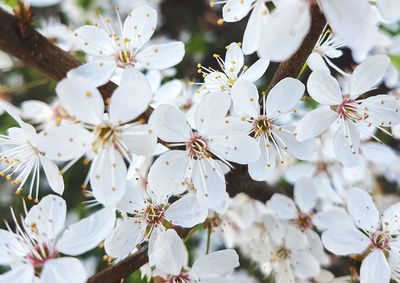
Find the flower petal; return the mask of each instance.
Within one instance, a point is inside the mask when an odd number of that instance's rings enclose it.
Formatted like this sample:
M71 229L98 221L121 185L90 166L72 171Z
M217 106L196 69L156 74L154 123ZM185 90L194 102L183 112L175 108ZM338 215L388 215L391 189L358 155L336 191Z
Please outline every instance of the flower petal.
M181 227L185 227L190 228L195 226L198 224L202 223L206 220L208 213L208 209L205 207L199 204L198 200L195 194L188 193L184 196L170 205L170 206L165 212L165 217L170 220L173 225L177 225Z
M328 73L323 71L313 71L310 76L307 83L307 89L311 97L316 101L321 104L328 105L339 105L342 101L342 95L340 87L338 81Z
M316 206L318 198L317 191L311 179L307 178L301 178L296 181L294 188L294 199L297 205L303 213L308 213Z
M90 81L80 78L66 78L57 84L56 91L62 105L70 115L74 116L77 120L94 125L101 123L104 112L104 103L101 95L95 86Z
M400 123L400 109L399 104L395 97L387 95L379 95L373 96L368 98L360 104L361 106L368 115L367 121L376 126L383 127L389 127Z
M166 69L172 67L181 62L184 56L185 52L185 48L183 42L172 42L170 43L154 45L148 47L136 55L136 58L139 64L145 68L150 69L155 69L159 70Z
M265 2L261 1L256 1L255 5L251 14L248 21L245 31L244 30L242 49L244 54L248 55L253 53L257 50L260 43L261 33L263 27L269 13L268 9Z
M17 266L12 269L11 270L0 275L0 283L8 283L12 282L25 283L33 283L35 278L34 269L32 265L28 264L24 264Z
M112 78L116 71L117 66L115 61L110 58L101 58L101 59L89 62L69 71L67 74L67 78L83 78L89 80L93 85L97 86L101 86L107 83Z
M361 265L360 272L360 282L367 283L385 283L390 282L391 274L391 269L382 250L375 249L363 260Z
M240 116L245 115L255 118L260 115L260 108L258 100L259 96L257 88L252 82L243 79L239 79L233 86L231 90L231 96L235 113Z
M124 144L131 153L138 155L151 156L156 151L157 143L157 138L156 134L152 128L148 125L144 124L145 125L139 124L135 124L131 125L128 125L122 128L122 140Z
M215 252L209 254L205 256L201 257L195 261L190 272L190 274L194 276L202 281L210 278L210 279L221 276L226 276L232 273L234 269L240 265L239 261L239 257L235 250L230 249L226 249Z
M227 51L225 57L224 64L225 62L224 68L226 73L228 77L236 77L242 68L244 64L244 56L241 48L237 43L233 42L227 47Z
M94 56L111 55L115 53L112 41L112 37L103 29L95 26L85 25L75 30L75 34L77 41L78 46L84 51L89 54Z
M50 187L53 191L61 195L63 194L64 188L64 182L63 177L56 164L47 158L40 156L40 161Z
M334 138L334 150L337 158L339 162L341 162L344 166L348 167L352 167L357 165L359 156L360 138L360 134L358 128L351 122L344 121L340 127L336 131Z
M354 228L352 229L347 228L343 229L329 229L323 232L321 240L325 248L336 255L343 256L353 254L360 254L364 252L368 248L370 241L368 237L358 230Z
M252 3L253 5L254 0L230 0L223 6L222 13L224 21L229 22L235 22L239 21L245 17L249 12L252 8Z
M52 259L46 262L41 273L40 278L40 283L68 282L85 283L88 277L85 269L82 263L78 259L69 257L62 258Z
M103 208L90 216L79 221L66 228L58 241L57 240L56 249L61 253L73 256L79 255L93 249L101 243L112 230L114 228L115 220L115 211L111 209Z
M297 216L297 209L295 204L293 200L286 196L278 193L275 193L271 198L271 199L267 201L266 205L269 212L270 212L275 216L280 219L287 220L291 219L295 219Z
M295 130L296 137L298 141L304 141L311 138L315 137L319 135L329 128L332 123L338 118L338 114L332 110L328 108L318 108L313 110L305 115L299 122Z

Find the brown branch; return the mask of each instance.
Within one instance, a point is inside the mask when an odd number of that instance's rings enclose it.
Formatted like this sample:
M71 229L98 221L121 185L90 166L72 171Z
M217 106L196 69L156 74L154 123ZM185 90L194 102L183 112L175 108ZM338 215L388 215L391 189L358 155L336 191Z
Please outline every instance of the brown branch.
M38 70L55 81L59 81L66 77L67 72L72 69L78 67L81 63L74 57L56 46L29 25L21 22L18 18L8 13L0 8L0 49L9 54L19 59L28 65ZM116 85L111 82L99 88L104 97L109 97ZM24 32L21 33L22 28Z
M275 73L268 87L267 92L275 85L281 80L287 77L291 77L296 78L300 73L308 57L311 53L316 43L326 24L326 20L324 16L319 9L318 5L312 5L311 8L312 24L309 32L305 38L301 46L295 54L291 56L288 60L281 63Z
M52 79L56 81L63 79L68 71L80 65L79 61L71 55L57 47L40 34L30 26L22 23L14 16L9 14L0 8L0 45L0 49L18 58L27 64L37 69ZM272 80L270 87L274 85L279 81L287 76L296 77L299 73L308 56L311 52L325 24L325 19L316 6L312 7L312 26L310 31L299 50L288 60L280 64ZM274 192L282 192L281 188L269 185L265 182L257 182L251 179L247 172L247 166L236 165L236 168L226 175L227 189L230 196L243 192L253 198L264 202L270 198ZM139 249L136 253L94 275L88 279L88 283L118 282L132 273L148 262L147 251L146 245ZM110 97L116 85L110 82L100 88L103 98ZM20 32L21 25L25 25L23 37ZM144 117L148 117L151 112L151 108L145 113ZM186 231L180 235L185 236Z

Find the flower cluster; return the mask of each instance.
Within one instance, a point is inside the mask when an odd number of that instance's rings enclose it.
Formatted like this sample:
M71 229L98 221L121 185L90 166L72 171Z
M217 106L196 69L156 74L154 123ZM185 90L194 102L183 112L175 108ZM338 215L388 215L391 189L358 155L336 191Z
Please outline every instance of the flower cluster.
M399 187L399 170L398 141L400 125L400 77L393 63L396 41L383 31L400 20L400 8L397 0L377 0L375 5L363 0L230 0L209 2L214 9L222 3L222 22L239 22L250 13L242 43L233 42L226 45L226 55L213 54L217 68L197 64L199 77L192 82L172 78L178 73L174 68L185 56L185 43L177 41L151 39L159 22L157 9L147 5L139 5L129 12L127 7L116 8L115 19L92 15L100 24L81 26L72 32L57 20L47 21L40 32L63 49L81 54L87 62L69 72L55 87L57 97L52 104L34 100L25 101L18 107L4 100L0 100L0 108L17 124L0 135L0 172L32 205L23 200L24 216L18 217L12 207L10 219L0 231L0 265L7 269L0 277L0 282L86 282L90 273L78 257L98 246L104 247L104 257L111 265L134 256L141 248L147 247L148 264L140 270L151 281L169 283L222 282L240 282L239 262L254 262L262 276L271 276L276 283L315 282L321 283L338 282L384 283L400 282L400 199L397 191L387 200L382 178ZM77 190L63 178L83 161L87 168L82 185L86 208L97 208L89 216L66 226L67 210L65 192ZM316 18L326 20L302 63L297 77L285 76L265 88L265 79L273 68L271 62L284 62L279 68L297 58L307 34L315 33ZM335 278L334 272L342 262L350 266L348 277ZM188 251L183 240L196 237L201 248ZM44 179L55 194L43 195ZM346 65L339 61L351 53L354 63ZM252 61L244 56L256 53L260 57ZM47 4L34 0L31 5L42 6ZM378 42L385 35L387 44ZM103 11L111 11L105 3ZM242 282L252 282L249 276ZM123 22L120 14L127 14Z

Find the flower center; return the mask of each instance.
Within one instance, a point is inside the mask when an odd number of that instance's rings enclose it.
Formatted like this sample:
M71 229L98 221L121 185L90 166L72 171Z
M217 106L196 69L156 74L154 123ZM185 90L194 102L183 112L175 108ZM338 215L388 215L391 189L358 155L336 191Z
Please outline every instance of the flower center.
M113 144L118 144L120 139L121 134L119 130L117 128L113 127L110 125L100 125L95 128L95 138L93 143L92 144L92 148L95 153L97 153L104 147Z
M276 254L276 258L278 261L282 261L288 259L290 256L290 250L289 250L284 247L281 247L277 249Z
M58 252L54 249L54 247L49 246L46 244L42 244L34 247L27 256L28 261L35 267L41 267L49 260L57 257L58 256Z
M312 228L312 221L310 215L306 214L300 212L296 220L296 224L299 229L303 231L307 229Z
M165 283L190 283L191 281L189 275L190 274L179 274L181 275L174 276L171 278L165 281Z
M161 224L164 218L164 212L165 210L163 206L151 204L149 205L148 205L145 211L145 218L148 224L152 226L156 225Z
M253 130L255 134L256 137L264 135L269 135L270 131L272 127L272 121L269 119L265 117L261 117L259 118L254 120L253 125Z
M202 136L197 133L192 136L192 137L187 143L186 148L187 146L187 151L188 151L191 158L198 159L207 158L211 156L209 152L208 151L208 143L209 143L207 138Z
M366 119L369 116L365 113L360 113L359 106L359 105L356 101L351 98L345 98L339 106L338 106L336 111L338 112L341 119L348 119L354 122L358 122Z
M382 230L371 234L370 238L372 242L373 247L379 249L388 251L390 248L389 244L391 237L388 231L382 231Z

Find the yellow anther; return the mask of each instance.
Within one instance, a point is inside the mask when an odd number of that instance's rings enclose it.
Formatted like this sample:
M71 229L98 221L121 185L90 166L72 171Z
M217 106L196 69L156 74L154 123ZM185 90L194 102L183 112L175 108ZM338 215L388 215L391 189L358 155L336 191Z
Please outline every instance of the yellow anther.
M18 188L15 193L16 195L20 195L22 192L22 188Z
M214 1L210 1L209 4L209 5L212 9L213 7L214 9L215 3Z
M225 21L221 18L219 19L218 19L217 23L218 25L222 25L224 22Z

